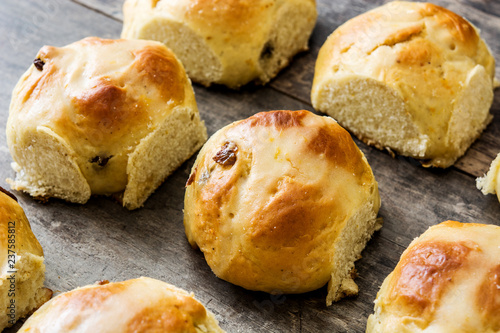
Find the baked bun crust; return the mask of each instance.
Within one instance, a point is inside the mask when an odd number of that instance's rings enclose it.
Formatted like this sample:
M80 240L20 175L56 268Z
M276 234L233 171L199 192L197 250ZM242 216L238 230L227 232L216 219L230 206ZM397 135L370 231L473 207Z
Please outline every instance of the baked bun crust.
M45 268L42 248L32 231L24 211L12 194L0 187L0 267L1 271L0 282L0 305L2 310L0 317L0 331L13 325L15 321L28 315L52 297L52 291L43 287L45 276Z
M75 289L57 296L43 306L30 317L18 332L59 333L85 332L114 333L123 333L142 332L146 333L167 332L171 333L182 332L224 332L219 326L212 313L205 309L203 305L195 299L193 295L171 285L154 279L142 277L142 278L113 283L104 282Z
M301 293L317 289L329 282L328 305L347 294L357 293L357 287L352 280L350 273L372 233L380 226L376 218L380 203L377 184L367 161L348 133L331 118L318 116L306 111L275 111L259 113L247 119L228 125L213 135L200 151L187 184L185 199L184 222L188 240L193 247L199 247L213 271L218 277L247 289L276 293Z
M156 40L164 43L177 55L184 65L189 76L194 81L206 85L213 83L223 84L233 89L254 80L265 83L275 76L290 60L297 53L307 49L308 40L315 24L317 15L315 0L181 0L177 1L159 0L128 0L123 4L124 22L122 38L131 38Z
M206 130L199 116L191 84L182 66L173 53L160 43L149 41L108 40L90 37L61 48L45 46L39 51L35 62L22 77L13 91L7 128L7 140L14 162L13 167L17 173L15 181L10 181L13 189L25 191L36 197L58 197L72 202L85 203L92 194L103 195L119 194L124 206L130 209L138 208L169 174L196 151L206 139Z
M488 113L493 100L493 88L495 61L490 51L474 26L463 18L446 9L429 3L392 2L350 20L333 32L320 50L317 61L311 97L314 108L332 116L363 141L379 148L388 148L400 154L420 159L424 166L450 167L480 134L493 117Z
M398 264L394 270L384 281L375 301L375 313L369 316L367 328L368 333L388 332L500 332L500 226L476 224L465 224L453 221L448 221L432 227L412 242L402 255Z

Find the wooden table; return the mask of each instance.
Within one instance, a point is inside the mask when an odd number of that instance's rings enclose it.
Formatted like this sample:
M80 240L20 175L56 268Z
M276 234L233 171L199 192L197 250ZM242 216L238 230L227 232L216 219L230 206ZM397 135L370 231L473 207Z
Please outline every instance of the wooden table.
M360 291L357 297L345 299L329 307L325 307L326 287L306 294L272 296L265 293L247 291L217 278L207 265L201 252L191 249L185 237L183 227L183 207L184 185L195 158L183 164L148 200L144 208L131 212L121 207L110 198L94 197L85 205L69 204L56 199L42 204L21 193L16 193L45 252L46 264L46 286L56 291L65 291L104 279L115 281L146 276L166 281L193 292L216 316L223 328L229 332L363 332L378 289L386 275L393 269L406 245L430 226L448 219L500 225L500 204L494 195L484 196L475 187L475 178L486 172L491 161L500 150L500 91L496 90L492 112L495 117L481 137L455 166L445 170L425 169L413 160L401 157L393 158L386 153L356 142L366 155L379 183L382 205L380 213L385 222L381 231L375 234L357 264ZM61 46L91 35L110 38L119 38L122 25L121 0L0 0L0 44L2 56L0 90L0 186L8 187L4 179L15 176L10 167L11 158L6 144L5 131L11 92L18 79L31 63L40 47L45 44ZM234 121L250 116L259 111L277 109L312 109L309 96L315 60L320 47L330 33L348 19L385 2L381 0L318 0L319 18L310 42L310 51L300 55L266 87L246 87L240 91L231 91L220 87L206 88L195 85L196 96L201 114L207 125L209 134ZM480 28L496 59L500 62L500 0L439 0L435 2L464 16Z

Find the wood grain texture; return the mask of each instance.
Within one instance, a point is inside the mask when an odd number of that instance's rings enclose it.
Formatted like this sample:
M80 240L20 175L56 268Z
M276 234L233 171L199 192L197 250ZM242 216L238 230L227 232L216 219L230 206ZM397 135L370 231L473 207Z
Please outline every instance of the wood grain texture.
M144 208L129 213L110 198L94 197L85 205L75 205L56 200L41 204L20 193L16 193L45 252L47 271L46 285L56 291L65 291L103 279L116 281L143 276L157 278L193 292L216 316L223 328L229 332L364 332L367 317L373 309L373 301L384 278L393 269L406 246L430 226L448 219L500 225L500 205L495 196L483 196L475 187L474 178L487 170L492 159L500 150L498 135L500 130L500 95L497 90L493 109L495 119L482 136L454 168L443 170L424 169L413 160L400 157L396 158L356 141L367 157L379 184L382 203L380 215L384 220L384 226L369 243L357 265L360 294L356 297L342 300L330 307L325 306L326 288L300 295L273 295L247 291L216 278L207 265L201 252L191 249L185 237L182 221L184 188L194 157L180 167L148 200ZM119 37L122 1L70 0L53 0L44 4L35 0L1 0L0 5L0 46L3 56L3 77L0 82L0 186L6 187L5 178L15 176L10 167L11 159L6 145L5 131L11 92L18 79L31 63L39 48L45 44L61 46L90 35L114 38ZM312 109L309 100L315 58L320 46L332 31L346 20L386 1L350 0L322 0L318 2L320 16L311 41L311 50L297 57L287 69L267 87L247 87L238 92L219 87L206 88L194 86L201 115L211 134L227 124L265 110L280 109ZM500 41L496 39L500 30L500 12L496 3L484 0L456 1L436 1L464 15L481 28L496 57L500 59ZM5 332L16 332L16 327Z

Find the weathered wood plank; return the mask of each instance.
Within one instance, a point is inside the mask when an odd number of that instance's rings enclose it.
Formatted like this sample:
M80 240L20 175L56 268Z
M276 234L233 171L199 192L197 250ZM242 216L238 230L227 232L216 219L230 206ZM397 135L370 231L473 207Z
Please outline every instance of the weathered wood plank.
M105 14L113 17L119 20L123 20L123 16L122 7L125 0L69 0L76 3L81 4L94 9Z
M498 121L494 121L469 153L476 151L481 154L462 159L464 173L451 169L443 171L424 169L409 159L401 158L392 159L389 155L357 142L371 164L378 182L383 203L380 214L385 220L384 226L370 242L358 264L360 293L357 297L344 300L326 309L325 304L326 288L302 295L272 295L247 291L216 278L210 270L200 252L190 248L185 238L182 220L184 185L195 157L183 165L150 198L143 209L129 212L108 198L93 198L84 206L53 200L43 205L22 194L18 194L36 235L44 247L47 267L47 286L59 291L64 291L102 279L119 280L134 278L142 275L160 279L191 291L215 313L223 328L230 332L318 332L326 330L340 332L364 332L367 316L371 313L376 292L387 274L393 269L405 247L430 226L450 218L466 222L480 222L500 225L500 205L494 196L483 196L475 187L473 175L482 172L488 156L494 156L500 148L495 135L500 130ZM0 186L7 186L4 179L14 175L9 165L11 160L5 141L5 127L11 90L43 44L64 45L89 35L117 38L121 29L121 23L71 1L55 0L43 5L34 0L0 0L0 48L4 57L3 79L0 86ZM196 95L201 115L206 122L210 134L229 123L263 110L311 108L307 97L312 76L300 82L300 72L308 71L313 54L308 53L299 57L285 73L272 83L274 87L255 87L236 92L220 87L206 88L195 86ZM325 0L320 2L319 36L315 31L316 45L327 26L332 29L331 22L339 24L374 2L362 1L339 1L334 3ZM109 15L116 15L117 1L84 0L87 6L94 6ZM500 97L497 92L494 109L496 115L500 110ZM283 89L288 76L293 84ZM299 96L303 102L286 95ZM466 165L481 158L480 163ZM286 94L279 93L276 89L283 90Z
M366 154L379 184L382 203L380 214L386 222L380 232L381 236L401 246L405 247L416 237L422 233L430 226L449 219L464 222L486 223L500 225L500 206L495 196L485 196L476 189L474 178L451 169L443 170L424 169L415 162L409 163L408 159L400 157L392 160L389 156L370 150Z
M497 17L500 17L500 2L492 0L461 0L458 2L465 4L493 15Z
M308 332L312 333L321 332L336 332L341 333L360 332L364 332L368 316L373 312L373 302L384 279L380 280L381 276L386 276L393 270L399 259L399 255L395 258L394 253L402 254L403 248L383 238L380 234L376 234L368 245L369 250L363 251L363 258L357 262L356 268L359 276L356 280L359 287L359 293L356 297L344 299L327 309L323 307L325 290L321 290L311 293L309 299L304 300L304 305L301 310L302 332Z

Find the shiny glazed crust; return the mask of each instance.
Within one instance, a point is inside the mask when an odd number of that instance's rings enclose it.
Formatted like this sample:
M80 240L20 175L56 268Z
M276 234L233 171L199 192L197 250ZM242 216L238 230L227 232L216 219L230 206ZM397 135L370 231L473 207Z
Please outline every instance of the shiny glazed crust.
M38 66L32 65L14 88L7 127L7 137L10 151L15 162L16 180L11 182L13 188L25 191L36 197L57 197L80 203L86 202L91 194L111 195L116 193L128 209L139 208L154 189L179 165L199 148L206 138L206 131L199 117L191 85L181 64L171 52L160 43L148 41L107 40L90 37L64 47L44 46L37 55ZM162 166L158 165L158 159L149 162L148 156L163 155ZM155 147L156 142L163 142L162 147L176 147L169 149Z
M274 111L259 113L252 117L229 125L215 133L201 150L188 180L185 199L184 222L188 241L203 252L208 263L218 277L248 289L277 293L300 293L316 289L330 281L329 304L341 297L340 286L343 280L350 280L349 274L366 243L377 226L376 217L380 204L377 185L367 161L348 133L331 118L317 116L307 111Z
M375 300L375 313L370 315L366 332L500 332L500 227L492 225L474 224L466 224L453 221L447 221L430 228L422 235L411 243L402 255L400 261L394 270L385 280Z
M73 290L59 295L35 312L26 322L18 332L56 333L87 332L113 333L127 333L140 332L151 333L162 332L183 333L188 332L197 333L224 332L219 326L212 313L208 310L190 294L183 290L166 283L149 278L142 278L113 283L105 281Z
M275 76L279 70L287 65L289 61L296 53L307 49L307 43L316 21L317 14L315 0L183 0L179 1L155 0L127 0L124 4L124 25L121 38L133 38L157 40L164 43L175 52L186 68L188 74L192 80L207 85L214 83L223 84L235 89L253 80L265 83Z
M447 167L453 164L479 135L492 118L489 111L493 98L493 85L495 61L485 42L480 38L478 30L465 19L446 9L429 3L394 1L349 20L331 34L319 52L311 97L315 108L330 115L364 141L379 148L389 148L398 153L420 159L427 166Z

